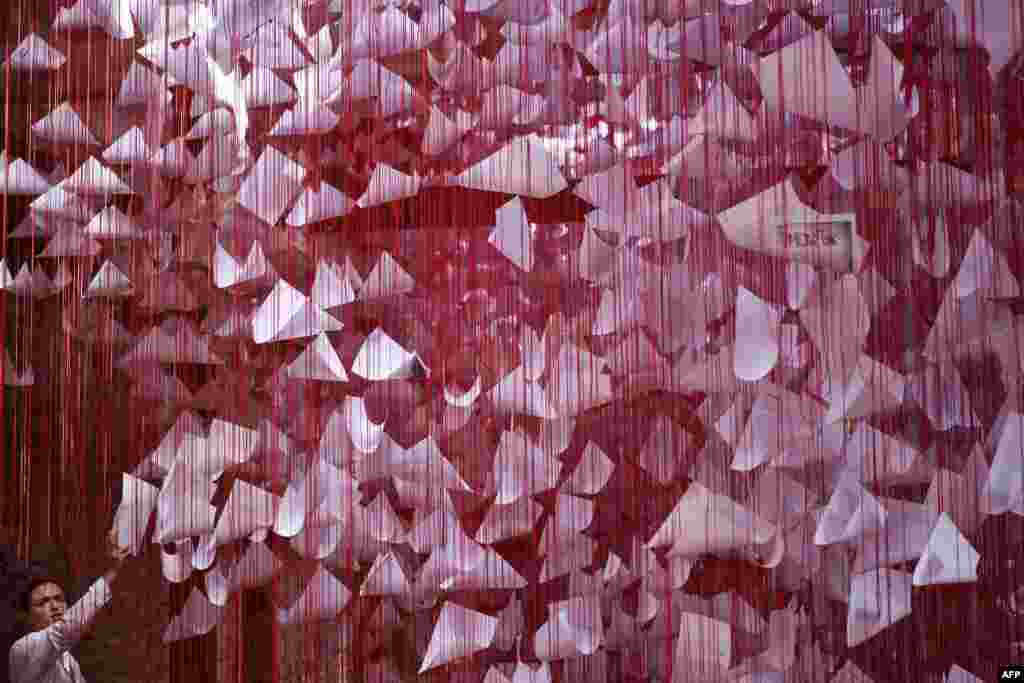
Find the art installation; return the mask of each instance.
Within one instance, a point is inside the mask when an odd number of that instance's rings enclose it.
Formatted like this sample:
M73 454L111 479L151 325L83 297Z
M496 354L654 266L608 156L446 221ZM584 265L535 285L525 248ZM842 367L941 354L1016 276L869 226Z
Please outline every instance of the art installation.
M133 553L160 553L165 582L187 586L190 598L166 623L165 643L211 633L233 595L289 579L300 586L275 605L280 632L296 627L356 663L366 681L567 682L801 682L988 681L999 666L1024 661L1024 547L1013 520L1024 516L1024 231L1024 6L1016 0L64 0L60 0L50 25L25 25L3 59L8 82L59 93L23 134L30 144L0 157L7 243L0 272L8 323L2 382L25 393L40 390L29 339L59 338L65 354L96 354L130 384L139 419L159 432L125 473L113 527ZM413 668L387 643L396 628L415 633ZM967 642L941 634L971 621Z

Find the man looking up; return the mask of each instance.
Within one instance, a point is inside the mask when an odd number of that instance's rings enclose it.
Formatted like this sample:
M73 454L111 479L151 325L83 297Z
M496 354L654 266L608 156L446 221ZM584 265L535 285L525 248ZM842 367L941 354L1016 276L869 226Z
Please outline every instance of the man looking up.
M116 541L116 532L112 532L107 541L107 553L112 566L93 584L85 595L68 609L63 588L56 580L46 576L38 576L31 580L21 595L19 616L26 634L19 638L9 650L10 683L85 683L80 667L70 651L76 645L100 612L111 600L111 588L129 551L119 547Z

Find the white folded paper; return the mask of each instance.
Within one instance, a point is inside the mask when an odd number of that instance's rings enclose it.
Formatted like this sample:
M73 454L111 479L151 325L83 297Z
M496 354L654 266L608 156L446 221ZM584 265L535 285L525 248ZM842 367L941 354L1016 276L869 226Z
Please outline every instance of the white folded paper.
M497 618L461 606L451 602L446 602L441 611L430 638L426 653L419 669L421 673L456 660L471 656L476 653L489 647L494 639L498 622Z
M159 488L141 479L126 473L122 475L122 494L121 501L115 514L113 528L117 531L118 546L129 549L136 556L143 545L151 516L156 507Z
M300 597L289 607L278 611L277 618L279 622L285 625L301 624L322 621L336 618L348 604L352 595L350 590L338 579L321 565L309 581Z
M874 636L889 626L911 614L912 574L889 569L879 569L852 577L850 589L849 610L847 618L847 647L854 647Z
M524 496L532 495L556 487L562 466L560 462L540 449L521 433L507 431L502 434L494 460L494 478L497 491L496 504L510 504Z
M220 623L222 616L222 609L213 603L194 586L181 612L174 617L164 630L163 643L169 643L207 634Z
M66 61L66 57L59 51L55 49L36 33L30 33L13 49L8 58L4 63L5 67L10 66L13 70L28 71L51 71L59 69Z

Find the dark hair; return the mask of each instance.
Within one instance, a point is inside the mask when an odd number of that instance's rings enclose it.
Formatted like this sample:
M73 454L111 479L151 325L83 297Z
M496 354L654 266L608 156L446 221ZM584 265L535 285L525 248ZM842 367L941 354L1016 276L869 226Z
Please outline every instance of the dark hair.
M46 565L40 562L27 562L18 559L14 548L5 544L0 544L0 683L8 683L10 679L7 664L7 654L11 646L20 638L29 633L31 629L22 619L23 613L28 611L32 592L39 586L51 582L63 587L63 582L55 578Z
M18 607L23 611L28 612L31 607L31 596L33 591L40 586L51 583L58 586L63 592L63 588L60 580L48 574L40 573L32 576L27 581L18 597Z

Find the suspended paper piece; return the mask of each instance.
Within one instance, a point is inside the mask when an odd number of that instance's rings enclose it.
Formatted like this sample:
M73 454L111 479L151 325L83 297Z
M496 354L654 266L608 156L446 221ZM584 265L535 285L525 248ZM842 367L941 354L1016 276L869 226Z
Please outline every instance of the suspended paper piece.
M189 322L181 319L167 319L161 327L153 329L145 335L140 337L134 347L117 362L121 367L141 362L179 363L222 365L223 361L211 352L205 339L195 334Z
M324 520L318 520L317 524L306 527L297 535L290 540L290 547L301 557L308 560L328 561L329 557L338 550L344 528L338 522L328 523ZM357 546L358 540L349 544L349 553L353 554L353 548Z
M384 424L372 423L366 411L365 401L361 398L347 397L343 408L348 420L348 428L354 447L362 453L372 453L379 447L384 434Z
M354 285L337 264L327 260L320 260L317 265L316 273L311 293L312 302L317 306L325 310L350 303L355 300Z
M395 512L386 495L381 493L367 506L366 511L370 534L377 540L388 543L400 543L405 534L405 529L400 519Z
M867 355L863 355L845 385L839 385L825 397L830 409L825 417L826 422L833 423L843 420L863 418L896 410L905 398L906 378L886 366L876 362Z
M999 422L993 429L991 439L995 445L994 455L988 479L982 491L982 509L989 514L1001 514L1012 509L1016 510L1024 506L1024 470L1020 467L1023 460L1022 447L1024 440L1024 414L1014 411L1001 416Z
M315 61L323 63L329 59L333 52L334 47L328 26L325 26L313 36L307 36L305 42L307 50L313 57ZM306 32L298 32L300 37Z
M1022 48L1020 38L1015 35L1014 26L1020 26L1023 19L1020 11L1012 6L997 6L984 12L963 0L953 0L945 5L955 16L955 29L958 39L968 43L978 42L988 51L990 59L989 70L994 77L1008 63L1014 53Z
M509 601L506 607L497 615L499 621L493 645L500 650L507 651L512 649L523 628L523 615L522 606L519 600L513 596Z
M947 514L941 514L935 526L924 552L918 562L913 575L913 585L918 586L957 583L968 583L977 581L977 567L981 557L954 524Z
M356 375L371 381L398 380L418 376L423 368L416 353L407 351L378 327L368 336L353 361L352 370Z
M99 142L88 129L76 111L71 107L70 103L65 102L32 126L32 132L42 140L57 144L62 144L92 146L100 146Z
M164 578L171 583L181 583L187 580L193 573L193 568L191 563L192 547L192 540L187 538L173 543L173 547L170 552L165 548L161 548L161 567Z
M114 206L108 206L90 220L82 232L96 239L141 239L143 235L137 226L133 224L130 218Z
M736 97L728 84L724 82L711 92L696 117L696 121L700 124L699 129L709 135L727 139L751 142L756 140L759 133L757 121Z
M41 214L53 215L68 220L81 222L89 219L95 212L88 199L77 196L65 190L61 185L56 184L30 204L30 208L35 212Z
M851 582L848 614L847 619L847 647L854 647L876 635L889 626L910 615L911 607L912 576L908 573L887 569L881 569L854 576Z
M309 581L300 597L290 607L279 610L277 617L280 624L287 625L322 621L336 618L351 600L351 591L321 565Z
M527 580L496 552L489 548L484 551L483 560L442 583L442 589L454 591L515 590L525 588L528 584Z
M760 60L757 73L766 105L778 110L791 112L819 122L853 131L865 132L858 116L858 107L850 106L858 100L849 77L839 60L826 31L815 31L806 37Z
M228 177L238 168L242 159L239 147L232 136L215 143L207 143L186 170L186 181L190 183L208 182L217 179Z
M241 186L238 197L238 203L269 225L276 225L288 207L300 192L305 174L305 169L272 147L267 147Z
M500 252L522 270L529 271L533 269L534 255L532 235L533 231L527 219L525 211L520 200L516 197L506 204L496 210L496 225L488 240Z
M180 613L173 618L164 631L163 642L168 643L200 636L207 634L221 622L223 610L212 603L194 586Z
M548 605L549 619L537 632L534 638L534 649L537 657L543 661L557 660L580 655L592 655L601 646L603 638L602 612L600 603L595 596L588 597L578 597Z
M454 120L435 106L431 108L429 121L423 135L423 153L433 157L441 155L472 129L472 121L467 113L460 111L454 111Z
M585 176L573 189L573 192L592 205L601 209L614 216L626 216L640 209L638 204L639 196L633 174L625 164L619 164L606 171Z
M241 480L236 480L214 531L214 538L217 544L224 544L250 536L260 528L269 528L274 525L279 497L265 490Z
M944 680L944 683L982 683L983 679L975 676L971 673L958 665L954 664L947 674Z
M959 300L979 292L992 298L1012 298L1020 295L1020 287L1003 254L995 249L980 231L975 231L967 250L963 258L951 287Z
M545 662L538 667L519 661L516 665L511 679L512 683L552 683L552 677L549 664Z
M820 284L810 295L800 313L800 318L814 345L822 356L829 373L841 382L855 371L870 329L870 315L867 305L860 293L857 279L852 275L846 275L825 286Z
M60 68L66 61L66 57L59 51L50 46L39 34L32 33L27 36L14 48L3 65L17 71L54 71Z
M0 289L9 290L14 286L14 277L7 266L6 259L0 259Z
M646 30L639 21L630 16L611 26L606 32L599 33L583 53L599 72L612 73L643 72L648 62L645 47Z
M370 569L360 591L360 595L374 595L403 597L411 594L411 587L407 575L395 553L387 553L379 556Z
M105 298L130 296L134 290L132 284L126 275L111 261L105 261L96 274L89 283L83 295L84 298Z
M361 197L357 200L356 205L362 208L367 208L414 196L419 192L421 181L419 177L407 175L383 164L379 164L372 174L368 188Z
M327 183L321 183L318 190L308 188L303 191L286 219L286 223L291 226L298 227L313 223L347 215L355 205L346 195Z
M263 586L271 582L285 566L263 542L251 543L243 554L231 568L228 575L228 583L234 589L248 589Z
M271 265L266 259L262 245L255 241L243 264L238 261L218 241L216 245L213 260L213 270L214 284L220 288L225 288L254 285L277 276Z
M253 34L249 35L243 43L242 53L251 63L270 69L292 70L301 68L307 65L308 60L304 53L292 39L288 29L282 22L272 22L263 25Z
M853 214L821 214L801 201L791 179L717 214L717 219L729 240L737 246L784 259L844 272L856 269L866 250L856 232L856 220Z
M544 508L529 497L521 497L510 503L506 504L495 504L489 509L475 536L475 540L484 544L491 544L506 540L524 534L533 532Z
M549 197L565 189L567 183L556 163L535 136L520 137L494 154L472 166L455 178L456 182L466 188L541 198Z
M879 36L875 34L871 46L871 54L866 81L858 93L860 97L861 115L861 130L883 142L891 140L903 131L917 112L913 102L908 102L901 91L904 68L902 64ZM916 100L916 90L912 97Z
M352 39L354 54L359 57L370 57L381 58L393 56L418 48L421 42L419 26L397 7L387 7L382 13L366 13L354 28Z
M594 518L595 506L593 502L587 499L561 494L556 497L554 513L548 520L540 544L545 547L552 547L556 545L563 539L570 539L587 529L592 523Z
M974 533L985 517L983 494L984 487L988 480L989 466L979 446L975 446L961 473L936 468L924 504L937 515L941 513L948 514L955 526L965 534L970 535Z
M733 629L728 623L697 614L683 613L679 629L679 635L674 648L673 681L681 682L687 680L713 681L721 679L730 665L733 646Z
M520 433L507 431L502 434L494 460L494 477L497 489L496 504L509 504L524 496L532 495L555 487L561 471L561 463L536 446Z
M201 115L186 136L186 140L197 140L229 134L235 130L235 120L232 112L224 108L218 108Z
M446 385L444 389L444 397L447 404L457 408L467 408L472 406L482 391L482 381L479 374L470 388L457 394Z
M817 435L817 424L822 412L816 403L777 387L766 385L760 391L751 408L749 416L742 429L725 436L735 445L735 454L731 468L738 471L750 471L769 461L784 461L787 449L812 439ZM724 421L724 417L719 423L721 429Z
M429 670L456 660L468 657L490 646L494 639L498 622L496 618L458 605L447 601L441 611L431 636L426 653L419 669L420 674Z
M325 332L341 331L343 324L316 306L303 294L283 280L279 280L274 289L253 316L253 339L258 344L317 336Z
M781 312L746 289L740 288L737 295L736 306L736 345L734 351L734 370L737 378L744 381L753 382L764 378L778 363L780 353L779 342L779 327L781 320Z
M831 175L843 189L855 191L866 191L877 190L882 192L899 193L906 189L910 179L909 174L904 168L895 164L893 159L884 147L867 138L846 148L832 157L830 168Z
M383 298L411 292L415 289L415 281L386 250L365 281L360 284L358 299L365 300ZM353 269L349 269L350 274Z
M166 72L166 74L176 82L186 86L197 93L213 94L217 91L212 70L220 68L211 64L204 47L197 40L177 47L172 47L169 42L158 40L148 44L138 50L138 54L147 59Z
M387 469L390 474L407 482L425 485L430 488L442 487L446 489L465 491L471 490L468 484L464 481L450 461L444 456L433 436L428 436L406 450L396 445L393 457L389 457L390 462ZM396 479L396 485L402 483Z
M173 179L179 179L190 175L195 166L195 160L186 146L184 138L175 138L159 149L148 159L148 163L162 176Z
M191 487L195 486L197 492L208 489L209 481L186 468L177 468L164 483L157 501L157 525L154 534L154 542L163 544L213 532L216 510L209 502L210 498L190 492Z
M102 2L98 0L83 0L83 4L105 24L104 29L113 37L117 39L129 39L135 37L135 32L129 0L114 0L110 2Z
M711 492L701 484L694 482L672 512L645 546L652 548L670 546L669 556L696 557L704 553L721 553L738 552L749 553L761 558L768 567L782 559L774 556L777 550L775 539L778 531L774 526L728 498Z
M115 514L113 527L117 533L117 542L120 547L129 549L132 555L137 555L144 543L150 519L155 508L160 489L147 482L128 474L124 474L122 480L122 492L121 501Z
M133 61L126 75L118 93L116 101L117 105L122 107L143 106L155 101L162 106L160 99L169 100L168 85L173 84L173 79L169 81L162 76L137 61Z
M407 80L388 69L375 60L359 59L346 83L324 102L329 105L338 102L347 102L349 98L356 101L365 101L375 115L380 118L411 114L420 109L423 105L420 95L415 91ZM337 68L336 60L344 53L340 50L329 65Z
M884 526L886 521L886 513L878 499L861 486L853 476L844 476L838 483L820 520L814 539L815 544L820 545L854 541L866 534L876 532Z
M971 405L968 393L956 368L943 368L936 365L928 364L907 383L906 396L908 400L913 400L925 413L936 430L944 431L957 427L969 428L979 422Z
M213 542L213 537L209 534L205 534L193 543L193 551L191 555L191 562L192 568L198 571L204 571L210 568L216 559L216 547Z
M295 536L306 524L316 522L320 512L324 509L325 501L345 511L354 499L357 483L341 470L321 455L298 480L290 482L281 500L273 529L277 535L287 538ZM341 435L349 449L347 432ZM340 414L336 412L331 417L332 423L337 423L336 417ZM329 441L326 433L324 441Z
M224 607L227 603L231 591L226 578L218 569L214 569L206 573L204 578L207 598L212 605L216 607Z
M521 123L527 123L528 121L515 121L521 118L535 118L543 106L545 99L541 96L532 96L521 90L505 85L501 85L485 94L480 113L478 125L486 128L503 129L514 122Z
M933 228L925 226L914 226L912 232L914 263L919 266L935 278L945 278L951 266L951 258L948 231L945 222L942 218L935 220ZM928 250L922 238L921 232L930 232L932 248Z
M51 187L50 183L26 162L20 159L15 159L9 162L5 159L5 154L0 156L0 194L15 195L38 195L46 193Z
M572 475L565 485L565 492L579 495L596 495L605 487L613 473L615 465L604 452L589 441L584 449L583 454Z
M606 368L605 360L585 350L566 343L561 349L553 365L552 375L546 388L549 402L560 415L572 416L613 400L613 394L610 374L605 372Z
M686 463L686 455L692 444L691 436L670 419L664 416L657 416L653 423L648 437L642 449L639 462L640 466L653 476L659 483L666 484L685 475L680 466Z
M32 271L29 267L27 263L24 263L8 288L8 290L20 296L29 296L35 298L42 298L51 295L51 285L49 281L41 270Z
M839 670L835 675L833 679L836 683L873 683L874 679L870 677L854 664L852 660L848 660Z
M287 376L297 379L314 380L336 382L347 382L348 377L341 360L325 333L321 333L314 340L287 368Z

